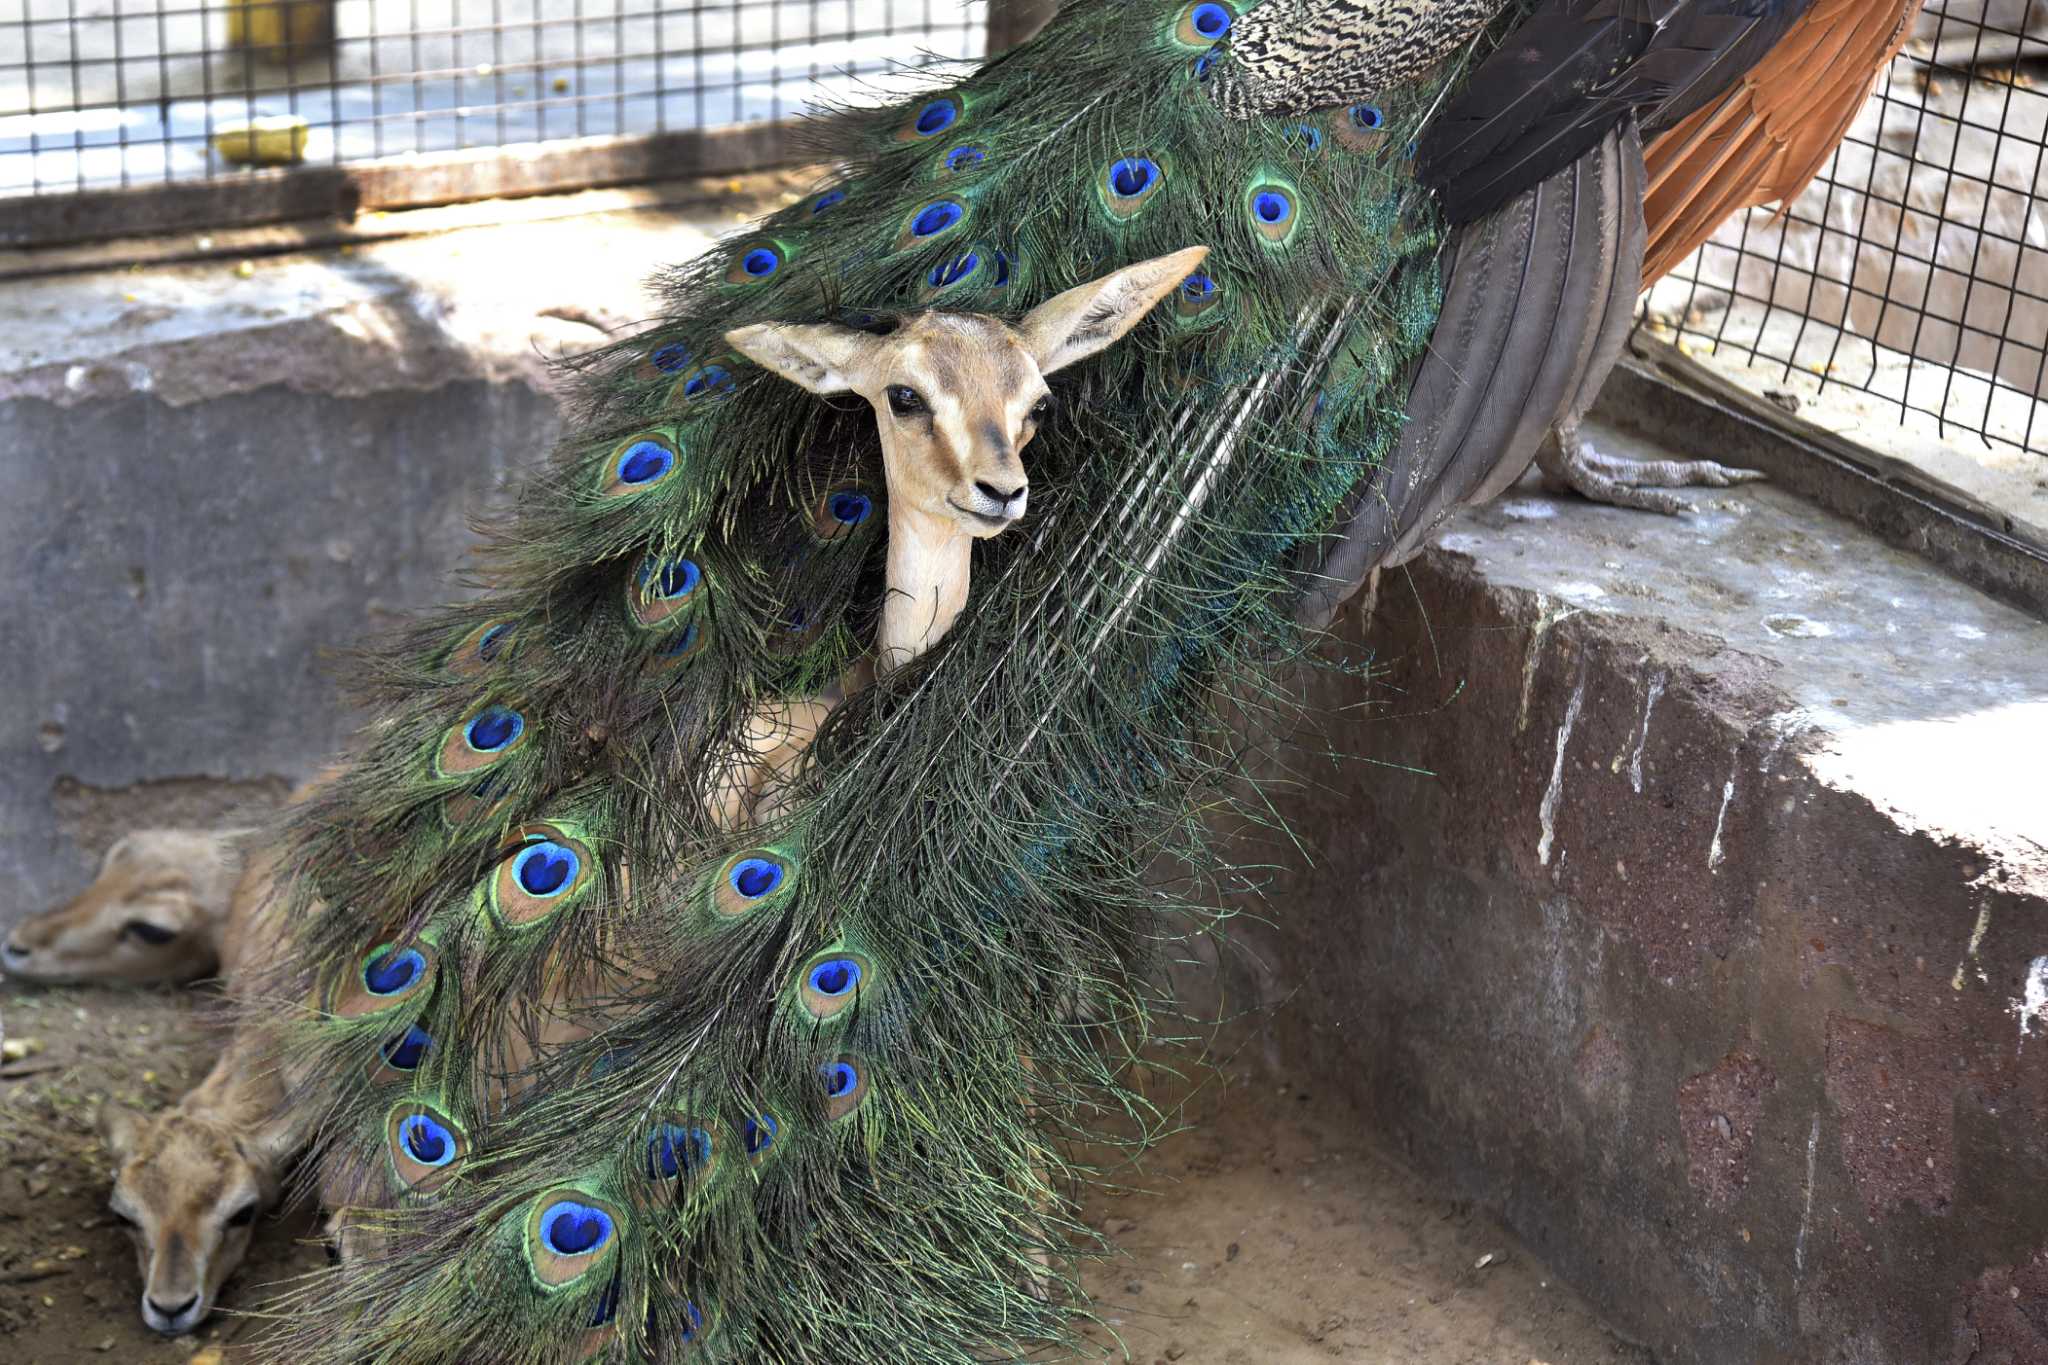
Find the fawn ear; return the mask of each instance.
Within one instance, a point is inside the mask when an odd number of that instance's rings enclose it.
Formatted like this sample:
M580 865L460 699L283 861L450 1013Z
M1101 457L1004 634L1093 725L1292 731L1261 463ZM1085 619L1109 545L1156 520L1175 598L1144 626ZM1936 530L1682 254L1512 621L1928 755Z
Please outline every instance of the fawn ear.
M1041 373L1047 375L1104 349L1128 333L1155 304L1179 287L1209 253L1204 245L1144 261L1059 294L1036 308L1017 324L1026 349L1034 355Z
M143 1116L128 1108L109 1100L101 1103L95 1115L96 1126L107 1148L117 1162L126 1162L133 1154L140 1139L146 1120Z
M827 395L853 391L873 354L875 338L870 334L835 324L764 323L739 328L724 334L727 344L765 368L817 394Z

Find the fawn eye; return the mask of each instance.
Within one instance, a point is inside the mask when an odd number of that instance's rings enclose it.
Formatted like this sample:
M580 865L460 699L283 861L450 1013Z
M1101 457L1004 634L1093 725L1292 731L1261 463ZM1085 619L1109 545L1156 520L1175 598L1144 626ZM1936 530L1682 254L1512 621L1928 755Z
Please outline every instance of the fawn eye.
M229 1227L239 1227L246 1226L252 1223L257 1213L257 1204L252 1201L242 1205L225 1220L225 1225Z
M1042 424L1050 418L1054 406L1051 394L1047 394L1040 397L1029 411L1029 417L1032 422Z
M140 1231L140 1226L138 1220L129 1214L118 1208L110 1208L109 1211L113 1218L130 1230Z
M892 412L899 416L906 416L925 410L926 406L924 399L915 389L904 385L889 386L886 392Z
M175 930L167 929L143 920L129 920L123 927L122 934L151 945L161 946L174 940L178 935Z

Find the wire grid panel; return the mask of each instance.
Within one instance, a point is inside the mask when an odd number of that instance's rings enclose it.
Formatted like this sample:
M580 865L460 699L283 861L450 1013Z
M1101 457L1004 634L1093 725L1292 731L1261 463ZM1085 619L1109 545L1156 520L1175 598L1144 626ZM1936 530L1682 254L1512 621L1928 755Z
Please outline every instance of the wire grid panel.
M1910 43L1884 75L1835 157L1782 217L1767 208L1736 216L1650 294L1651 324L1704 343L1724 364L1732 355L1748 360L1750 381L1806 375L1864 390L1908 413L1927 414L1950 441L1970 434L2039 454L2048 449L2048 279L2048 218L2042 199L2048 99L2027 74L2048 54L2048 0L1929 0Z
M333 163L602 135L649 134L783 119L821 97L855 102L902 64L973 58L985 51L986 0L0 0L0 197L239 175L244 164Z

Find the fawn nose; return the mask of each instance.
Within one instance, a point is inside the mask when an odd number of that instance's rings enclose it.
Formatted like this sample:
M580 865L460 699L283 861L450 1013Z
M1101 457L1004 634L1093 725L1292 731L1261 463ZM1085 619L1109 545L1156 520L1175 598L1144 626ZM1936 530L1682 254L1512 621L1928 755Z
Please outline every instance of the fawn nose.
M1000 509L1005 508L1025 493L1027 486L1022 484L1006 491L984 481L976 481L974 485L976 492Z
M167 1322L174 1323L197 1304L199 1296L195 1294L175 1306L168 1306L160 1303L152 1297L146 1297L145 1302L152 1311Z

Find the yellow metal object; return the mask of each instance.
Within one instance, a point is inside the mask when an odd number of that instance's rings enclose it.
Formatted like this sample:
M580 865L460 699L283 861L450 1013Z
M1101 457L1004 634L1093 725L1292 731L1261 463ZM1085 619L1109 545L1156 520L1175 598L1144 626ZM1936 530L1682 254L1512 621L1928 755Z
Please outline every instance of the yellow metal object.
M297 115L279 115L216 127L211 140L214 150L227 162L238 165L267 166L293 165L303 161L309 132L308 121Z
M283 61L329 49L335 36L333 0L227 0L226 14L228 47L248 50L271 59Z

